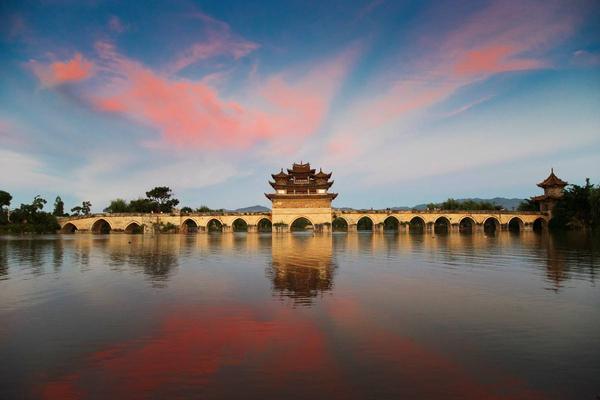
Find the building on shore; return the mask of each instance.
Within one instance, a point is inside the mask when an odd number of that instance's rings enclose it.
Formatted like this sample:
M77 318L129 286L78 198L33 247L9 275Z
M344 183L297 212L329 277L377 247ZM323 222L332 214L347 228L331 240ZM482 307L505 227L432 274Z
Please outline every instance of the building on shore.
M532 200L539 205L539 211L552 213L552 211L557 202L563 197L564 193L563 194L564 187L568 185L568 182L562 180L555 175L552 167L549 177L536 185L544 190L544 194L539 196L532 197Z

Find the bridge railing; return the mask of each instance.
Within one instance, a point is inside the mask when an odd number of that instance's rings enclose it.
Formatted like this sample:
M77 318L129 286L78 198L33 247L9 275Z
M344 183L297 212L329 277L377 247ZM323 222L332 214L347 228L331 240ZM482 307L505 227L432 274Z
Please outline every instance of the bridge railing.
M346 214L350 213L369 214L443 214L454 214L458 213L463 214L494 214L527 215L547 215L547 212L533 211L501 210L441 210L443 209L435 210L418 210L414 209L410 210L376 209L332 209L333 213Z
M136 212L132 213L96 213L85 215L75 215L57 218L59 221L64 220L73 220L91 218L114 217L126 217L171 216L175 217L182 216L246 216L259 215L270 216L272 212L240 212L230 211L220 212L212 211L210 212L175 213L140 213Z

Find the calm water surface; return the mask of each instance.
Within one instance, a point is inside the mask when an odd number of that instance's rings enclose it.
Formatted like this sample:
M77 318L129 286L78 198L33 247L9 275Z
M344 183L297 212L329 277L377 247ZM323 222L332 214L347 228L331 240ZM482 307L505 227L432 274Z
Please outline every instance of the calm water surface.
M596 275L600 270L600 244L584 235L557 237L526 234L515 236L505 232L495 237L480 235L335 234L327 237L302 234L216 234L145 236L113 235L80 235L25 238L0 238L0 399L190 399L248 398L414 399L595 399L600 393L600 291Z

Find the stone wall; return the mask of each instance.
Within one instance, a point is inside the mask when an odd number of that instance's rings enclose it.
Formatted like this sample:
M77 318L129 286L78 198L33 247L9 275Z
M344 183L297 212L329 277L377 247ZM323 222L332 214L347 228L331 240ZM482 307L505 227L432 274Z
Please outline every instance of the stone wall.
M331 212L331 200L328 198L296 198L286 199L276 198L272 203L273 209L279 209L283 208L292 209L310 209L323 208L328 210L328 212Z

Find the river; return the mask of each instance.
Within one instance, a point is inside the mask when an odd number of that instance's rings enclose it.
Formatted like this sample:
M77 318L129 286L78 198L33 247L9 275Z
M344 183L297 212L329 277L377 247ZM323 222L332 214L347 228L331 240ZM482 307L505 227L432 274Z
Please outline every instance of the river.
M283 234L98 235L86 234L0 238L0 399L218 399L222 398L347 399L595 399L600 393L600 290L595 273L600 273L600 243L584 233L559 236L532 233L423 235L356 233L317 235L305 233Z

